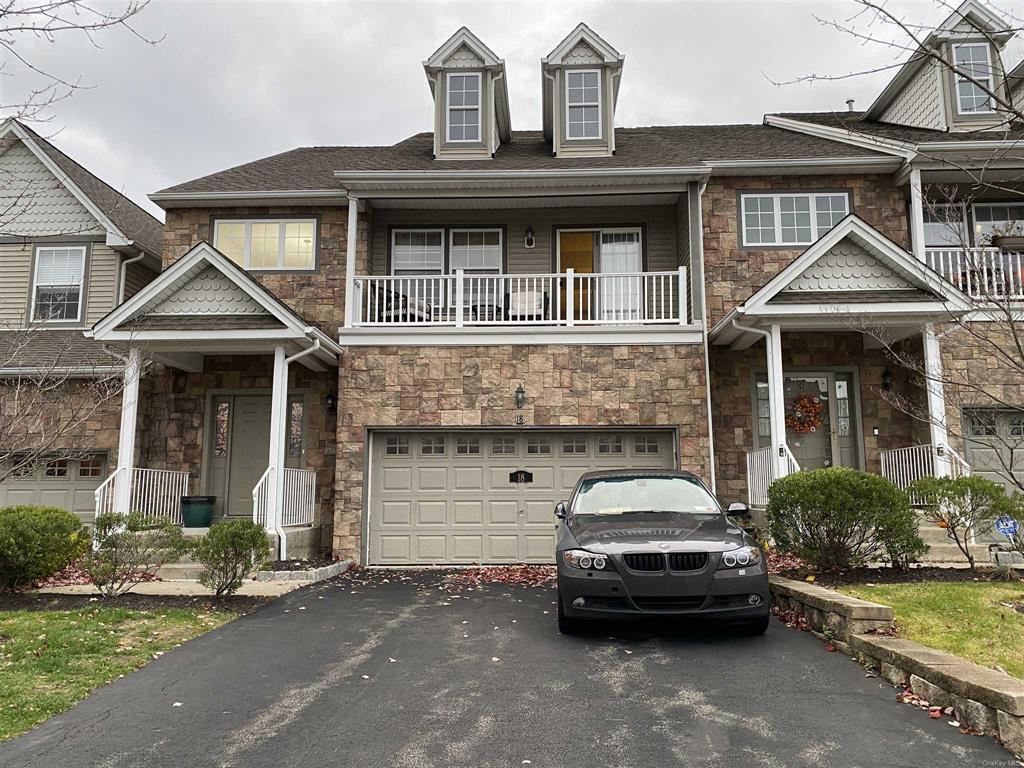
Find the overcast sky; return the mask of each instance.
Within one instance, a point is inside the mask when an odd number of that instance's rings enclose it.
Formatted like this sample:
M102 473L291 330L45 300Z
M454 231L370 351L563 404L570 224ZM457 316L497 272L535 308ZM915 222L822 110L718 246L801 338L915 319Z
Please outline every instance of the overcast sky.
M506 60L513 129L540 128L540 61L581 19L627 57L617 113L618 126L691 123L758 123L765 112L844 109L849 97L863 110L891 77L891 72L836 82L777 86L772 83L810 74L841 74L891 64L897 54L882 47L866 47L814 18L846 19L855 7L850 2L512 2L441 3L437 2L186 2L155 0L136 21L141 33L163 40L153 47L120 30L99 36L100 49L81 39L62 37L56 42L19 40L23 56L70 79L78 77L89 87L56 107L51 124L37 128L78 161L163 219L146 194L180 182L301 145L388 144L431 127L431 99L421 62L463 24ZM935 23L943 15L931 1L892 3L913 20ZM15 68L2 85L7 100L33 82ZM992 4L1020 11L1021 0Z

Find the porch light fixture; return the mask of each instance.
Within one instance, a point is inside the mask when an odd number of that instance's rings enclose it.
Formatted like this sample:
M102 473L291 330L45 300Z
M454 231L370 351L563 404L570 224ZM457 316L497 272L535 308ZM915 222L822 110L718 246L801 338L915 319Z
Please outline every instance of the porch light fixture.
M325 404L327 413L331 414L335 414L337 411L337 399L335 395L329 392L325 397Z
M526 393L524 388L522 384L520 383L514 393L515 397L515 402L516 408L521 409L524 407L525 403Z
M536 243L535 238L535 232L532 225L528 225L524 233L524 247L528 249L534 248Z
M881 386L884 391L890 391L892 388L894 377L892 371L887 367L883 372L881 378Z

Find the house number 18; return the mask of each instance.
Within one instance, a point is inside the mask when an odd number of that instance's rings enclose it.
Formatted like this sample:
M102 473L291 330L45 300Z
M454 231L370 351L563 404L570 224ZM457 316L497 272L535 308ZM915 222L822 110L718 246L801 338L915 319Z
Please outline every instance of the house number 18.
M514 424L521 425L525 424L525 415L517 412L514 416Z

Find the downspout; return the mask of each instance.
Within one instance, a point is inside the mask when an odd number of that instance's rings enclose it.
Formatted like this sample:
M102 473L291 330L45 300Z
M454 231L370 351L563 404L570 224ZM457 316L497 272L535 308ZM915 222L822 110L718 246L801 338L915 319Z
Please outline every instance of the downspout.
M717 494L717 476L711 390L709 337L704 270L703 231L703 211L701 199L706 187L705 183L691 182L688 186L687 196L689 268L690 278L698 292L701 317L705 382L705 405L707 413L710 485L712 492ZM699 261L699 272L694 269L695 251ZM697 301L691 301L691 305L696 309Z
M122 261L120 268L119 280L118 299L117 304L120 305L124 300L127 270L128 265L141 261L145 258L145 253L140 251L138 256Z
M287 536L281 523L281 510L277 509L275 517L275 532L278 536L279 556L281 560L287 560ZM285 358L285 381L287 381L287 374L288 368L291 363L316 352L321 349L321 343L320 339L315 339L312 346L293 355ZM283 478L284 467L282 465L281 470L281 477ZM281 435L285 434L283 428Z

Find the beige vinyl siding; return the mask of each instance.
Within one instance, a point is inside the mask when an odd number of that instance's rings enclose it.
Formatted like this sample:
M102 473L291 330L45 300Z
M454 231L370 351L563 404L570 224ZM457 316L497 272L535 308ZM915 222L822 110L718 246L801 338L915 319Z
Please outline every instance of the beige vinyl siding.
M32 245L28 243L0 243L0 328L23 324L27 315L28 302L32 263Z
M120 263L120 255L105 245L96 243L92 246L90 259L87 265L86 288L87 293L86 302L85 324L91 326L109 312L115 306L117 293L117 282Z
M678 244L676 205L657 206L617 206L581 208L454 211L377 209L373 214L371 268L373 274L387 274L390 233L393 228L444 228L448 239L447 230L453 228L504 228L508 262L508 272L514 274L544 274L554 271L555 251L552 237L554 228L590 228L640 226L645 228L645 245L648 272L674 270L680 262L679 248L686 248L686 243ZM532 226L535 232L536 244L531 250L524 247L524 233L527 226ZM682 231L686 228L684 203Z
M124 298L126 300L134 295L157 276L156 272L138 263L128 265L126 269L126 274Z

